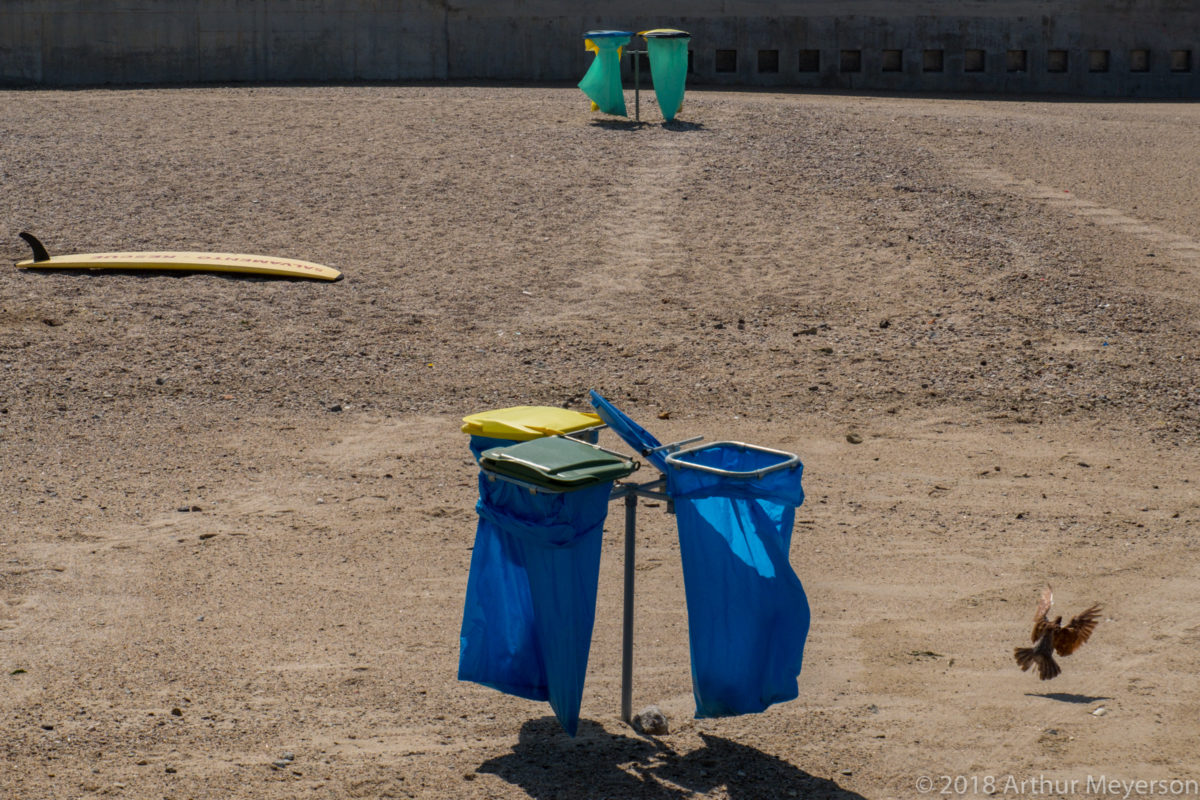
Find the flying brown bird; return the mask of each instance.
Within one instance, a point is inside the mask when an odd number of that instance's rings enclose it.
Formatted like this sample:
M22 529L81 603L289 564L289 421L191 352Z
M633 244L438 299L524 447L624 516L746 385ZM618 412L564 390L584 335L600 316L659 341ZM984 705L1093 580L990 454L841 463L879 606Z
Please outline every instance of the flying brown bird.
M1061 669L1053 657L1054 652L1061 656L1070 655L1088 640L1098 623L1102 606L1095 604L1070 620L1066 626L1062 626L1062 616L1058 616L1052 623L1047 616L1053 602L1053 592L1048 584L1043 591L1035 613L1035 622L1031 638L1035 645L1031 648L1015 648L1014 655L1023 672L1036 664L1040 680L1048 680L1060 675Z

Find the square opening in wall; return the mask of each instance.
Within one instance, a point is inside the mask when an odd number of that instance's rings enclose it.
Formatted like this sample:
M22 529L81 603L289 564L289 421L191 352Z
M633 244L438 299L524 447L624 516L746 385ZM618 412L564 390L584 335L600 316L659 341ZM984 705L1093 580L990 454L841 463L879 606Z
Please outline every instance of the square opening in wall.
M779 73L779 50L758 50L758 73Z
M1006 66L1007 72L1014 73L1027 72L1027 50L1008 50L1006 54Z
M1088 71L1094 73L1109 72L1109 50L1090 50L1088 53Z
M964 72L970 72L985 72L985 51L981 49L965 49L963 65Z
M820 72L820 51L815 49L803 49L799 51L798 68L798 72Z
M886 72L901 72L903 69L903 51L898 49L884 49L881 55L881 71Z
M1172 72L1191 72L1191 50L1173 50L1170 54L1170 68Z
M690 49L688 51L687 74L694 74L695 71L694 66L694 51Z
M942 72L944 63L944 51L939 49L928 49L923 51L922 63L924 72Z
M1145 49L1134 49L1129 52L1129 68L1131 72L1148 72L1150 69L1150 51Z
M849 73L854 73L861 72L862 66L862 57L861 50L842 50L840 53L840 72Z
M1051 73L1066 73L1068 70L1068 50L1049 50L1047 53L1047 71Z
M737 51L734 49L718 49L715 53L715 72L720 73L735 73L737 70Z

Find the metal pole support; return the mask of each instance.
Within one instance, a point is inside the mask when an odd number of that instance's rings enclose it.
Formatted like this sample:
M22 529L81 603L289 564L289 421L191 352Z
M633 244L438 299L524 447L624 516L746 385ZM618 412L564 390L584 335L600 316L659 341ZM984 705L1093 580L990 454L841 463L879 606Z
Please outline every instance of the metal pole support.
M640 63L639 52L634 52L633 56L635 76L635 122L640 123Z
M622 721L631 725L632 715L633 627L635 556L635 541L637 496L633 491L624 496L625 508L624 600L623 617L621 709Z
M640 56L649 53L645 50L628 50L625 52L631 56L633 63L633 68L635 80L635 122L640 124Z

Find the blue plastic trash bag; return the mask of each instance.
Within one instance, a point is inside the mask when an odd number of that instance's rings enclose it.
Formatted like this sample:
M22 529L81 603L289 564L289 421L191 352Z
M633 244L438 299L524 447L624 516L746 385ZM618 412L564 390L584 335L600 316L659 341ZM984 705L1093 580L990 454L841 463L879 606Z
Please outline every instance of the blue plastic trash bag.
M509 694L537 701L549 701L564 730L573 737L576 732L594 621L603 525L607 514L611 482L566 493L531 493L528 489L500 480L490 480L482 471L479 479L478 524L466 595L460 639L459 679L479 683Z
M646 456L667 476L667 493L674 500L687 602L693 685L698 718L754 713L796 697L810 615L806 594L788 559L796 507L803 503L802 463L755 478L754 471L778 464L782 456L774 451L715 443L667 458L663 453ZM658 440L593 390L590 400L600 417L639 454L659 445ZM728 477L681 465L677 462L743 473L746 477Z
M800 465L755 478L733 478L678 466L674 457L667 473L669 496L674 499L687 601L693 684L698 719L761 712L771 705L796 698L810 616L806 593L788 560L795 510L803 501ZM738 472L749 472L777 463L781 456L761 449L747 449L719 443L680 455L686 461Z
M623 47L628 44L632 36L631 32L606 30L602 31L590 31L585 34L585 49L596 54L591 65L578 86L592 101L592 109L619 116L628 116L621 79L620 63Z

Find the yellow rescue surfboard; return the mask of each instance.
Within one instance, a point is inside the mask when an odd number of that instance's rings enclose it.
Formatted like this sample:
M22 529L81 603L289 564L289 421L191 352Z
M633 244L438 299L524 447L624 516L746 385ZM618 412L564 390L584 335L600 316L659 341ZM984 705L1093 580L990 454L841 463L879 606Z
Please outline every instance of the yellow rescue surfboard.
M280 257L246 254L166 251L87 253L51 257L38 239L26 231L19 234L33 250L33 258L15 263L16 267L24 269L55 269L179 270L185 271L226 272L331 281L340 280L343 276L338 270L316 263Z

